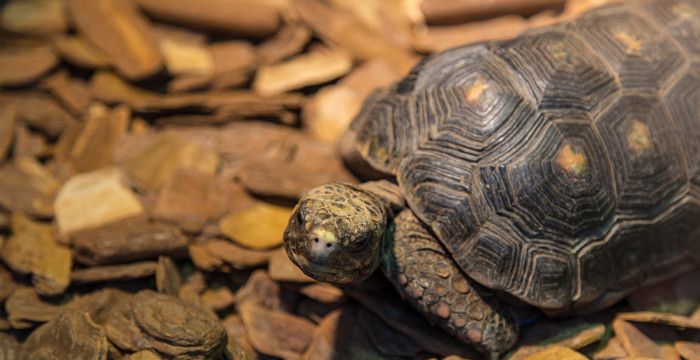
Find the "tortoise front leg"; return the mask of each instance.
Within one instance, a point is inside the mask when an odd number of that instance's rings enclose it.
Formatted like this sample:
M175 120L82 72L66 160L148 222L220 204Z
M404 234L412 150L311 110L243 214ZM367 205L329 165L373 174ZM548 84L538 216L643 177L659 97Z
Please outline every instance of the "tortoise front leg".
M461 272L433 235L415 216L410 210L406 208L395 218L393 236L388 236L383 262L383 271L405 298L434 324L442 327L462 341L473 344L476 348L494 358L507 350L516 342L518 335L518 328L514 318L506 306L488 290L472 281Z

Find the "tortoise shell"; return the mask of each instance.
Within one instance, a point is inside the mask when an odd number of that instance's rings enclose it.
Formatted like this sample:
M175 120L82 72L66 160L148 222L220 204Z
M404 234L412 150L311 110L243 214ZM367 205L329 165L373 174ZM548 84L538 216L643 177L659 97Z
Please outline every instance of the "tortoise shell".
M573 22L528 32L514 40L462 46L425 59L401 82L370 97L350 128L356 149L373 168L394 175L415 215L433 230L460 268L473 279L490 288L511 294L530 304L547 309L562 309L599 303L608 297L626 293L641 285L686 270L700 260L700 38L700 0L653 0L605 7L589 12Z

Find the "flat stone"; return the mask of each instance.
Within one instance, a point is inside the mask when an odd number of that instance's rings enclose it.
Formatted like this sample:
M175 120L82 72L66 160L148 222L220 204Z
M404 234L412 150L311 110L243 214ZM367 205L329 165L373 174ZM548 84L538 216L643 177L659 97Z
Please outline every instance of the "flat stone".
M54 206L59 233L64 237L78 231L96 227L120 220L145 214L144 208L131 190L125 185L122 172L116 168L108 168L73 176L65 183L58 193Z
M133 218L105 225L76 233L72 238L73 247L77 261L90 266L112 264L151 259L155 259L161 255L183 256L186 250L188 239L178 228L167 224L151 223L144 219L138 218Z
M229 214L220 220L219 227L222 233L235 242L251 249L260 250L269 248L281 245L283 240L282 236L292 211L291 208L275 205L259 201L252 206L244 210Z
M74 311L61 314L55 319L43 325L31 333L23 345L19 359L45 360L62 358L69 359L92 359L99 360L108 358L109 343L102 328L95 323L87 313Z
M12 211L16 211L40 217L48 217L53 215L54 211L53 203L60 186L59 181L42 165L36 159L26 157L12 159L13 161L0 167L0 205Z

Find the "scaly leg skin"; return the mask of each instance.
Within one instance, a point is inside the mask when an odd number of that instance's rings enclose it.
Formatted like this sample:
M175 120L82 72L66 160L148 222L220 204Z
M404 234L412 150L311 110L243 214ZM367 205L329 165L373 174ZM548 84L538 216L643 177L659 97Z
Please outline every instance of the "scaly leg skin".
M447 254L439 242L414 215L410 210L406 208L394 220L394 236L387 239L383 262L383 271L405 298L434 324L440 326L459 339L472 344L492 359L496 359L516 342L518 335L518 327L513 316L505 305L487 289L477 284L462 273Z

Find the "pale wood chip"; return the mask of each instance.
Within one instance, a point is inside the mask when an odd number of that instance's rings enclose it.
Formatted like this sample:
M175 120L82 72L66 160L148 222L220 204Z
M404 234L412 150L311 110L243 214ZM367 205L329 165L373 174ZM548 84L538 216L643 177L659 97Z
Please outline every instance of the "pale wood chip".
M281 311L270 310L250 302L239 305L239 310L250 341L256 350L264 354L286 358L291 357L298 357L304 352L311 341L316 326L307 320Z
M0 14L0 23L3 28L11 32L33 35L42 35L65 32L68 27L68 21L64 9L64 3L59 0L13 0L4 5Z
M282 236L288 220L291 215L292 208L272 204L261 201L257 201L255 204L246 209L232 213L222 218L219 223L219 227L222 233L235 242L251 249L258 250L268 249L282 244Z
M58 57L49 45L37 45L39 46L26 47L6 48L0 49L0 85L5 86L9 85L14 86L27 84L37 80L41 76L56 66L58 62Z

